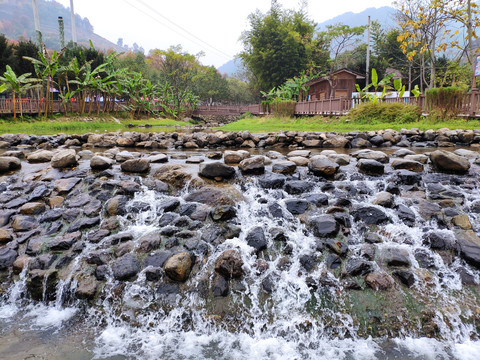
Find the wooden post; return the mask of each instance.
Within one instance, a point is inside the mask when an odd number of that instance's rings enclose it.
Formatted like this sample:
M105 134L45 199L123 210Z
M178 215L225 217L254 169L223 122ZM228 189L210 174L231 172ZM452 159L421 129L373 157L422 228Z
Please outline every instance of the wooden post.
M473 88L470 97L470 107L469 116L471 117L475 117L476 113L476 110L478 99L479 90L477 88Z

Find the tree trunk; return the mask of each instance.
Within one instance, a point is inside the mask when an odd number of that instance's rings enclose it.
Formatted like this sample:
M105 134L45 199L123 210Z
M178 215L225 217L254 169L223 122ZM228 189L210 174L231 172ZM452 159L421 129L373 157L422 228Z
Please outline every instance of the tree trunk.
M15 96L15 90L12 90L12 95L13 111L13 118L16 119L16 108L15 99L16 101Z

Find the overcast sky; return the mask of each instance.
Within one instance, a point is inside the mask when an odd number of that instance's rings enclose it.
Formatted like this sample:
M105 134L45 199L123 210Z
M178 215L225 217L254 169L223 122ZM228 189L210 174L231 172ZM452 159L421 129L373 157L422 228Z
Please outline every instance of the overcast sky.
M148 52L151 48L166 49L173 45L181 44L184 50L192 54L202 51L206 54L200 61L205 65L213 65L218 67L229 61L243 49L239 38L248 25L248 15L258 9L264 13L271 7L271 0L74 0L74 8L76 13L89 19L96 33L115 43L122 37L125 44L131 45L135 42ZM369 7L391 6L392 0L309 0L308 9L310 18L319 23L346 12L360 12ZM299 9L299 0L277 0L285 9ZM71 0L55 0L68 8Z

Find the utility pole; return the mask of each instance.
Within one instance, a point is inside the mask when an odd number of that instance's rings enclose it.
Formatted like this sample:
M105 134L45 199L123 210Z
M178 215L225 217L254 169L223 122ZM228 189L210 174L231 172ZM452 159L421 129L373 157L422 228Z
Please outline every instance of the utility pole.
M367 39L367 45L366 64L366 86L370 85L369 84L369 77L370 57L370 49L371 25L371 18L372 17L368 16Z
M476 67L477 57L473 50L472 37L472 32L473 34L472 27L471 5L471 0L468 0L467 10L468 22L467 26L468 40L468 52L467 57L470 62L471 66L471 69L473 73L472 90L477 88L476 87L476 75L475 77Z
M40 51L42 51L42 35L40 29L40 25L38 11L37 2L36 0L32 0L32 6L33 10L35 27L36 33L37 46L39 47Z
M75 45L77 42L77 35L76 30L75 17L73 0L70 0L71 16L72 35L72 40Z

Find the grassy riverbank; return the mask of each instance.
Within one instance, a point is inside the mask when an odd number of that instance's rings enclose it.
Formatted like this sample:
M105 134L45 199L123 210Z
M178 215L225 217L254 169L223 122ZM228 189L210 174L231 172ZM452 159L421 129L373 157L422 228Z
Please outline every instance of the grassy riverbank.
M425 118L417 122L405 123L398 124L390 122L381 122L361 123L350 121L344 117L336 119L334 118L310 117L302 118L285 118L263 117L261 118L248 118L237 121L218 128L225 131L242 131L247 130L253 133L284 131L334 131L338 132L363 131L370 131L386 129L400 130L403 128L407 129L416 128L423 130L431 129L436 130L443 128L456 129L480 129L480 120L475 120L455 119L440 121L433 121Z
M106 118L90 118L62 117L60 118L41 120L25 120L21 121L5 120L0 120L0 134L11 133L18 133L42 135L56 134L60 133L71 134L80 134L92 132L106 132L125 131L129 130L128 124L136 125L132 131L175 131L174 125L182 126L189 125L189 123L168 119L148 119L144 120L118 119L110 117ZM154 127L143 127L147 124Z

